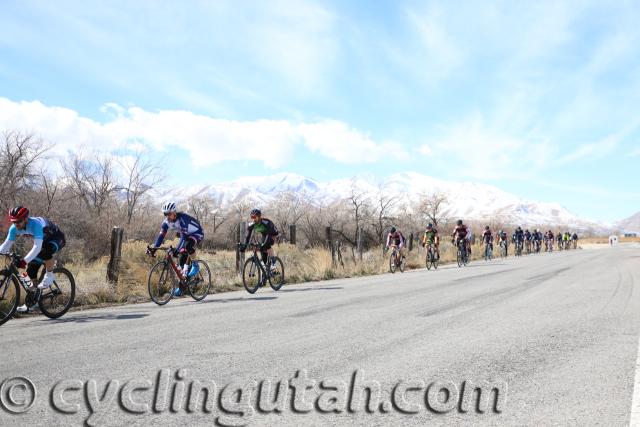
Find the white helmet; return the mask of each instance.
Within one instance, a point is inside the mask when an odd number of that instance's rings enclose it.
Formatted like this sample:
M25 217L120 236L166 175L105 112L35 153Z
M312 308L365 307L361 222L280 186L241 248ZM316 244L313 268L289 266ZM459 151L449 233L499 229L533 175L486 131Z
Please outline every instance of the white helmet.
M162 208L163 214L167 215L165 214L172 212L177 212L176 206L174 202L168 202L164 204Z

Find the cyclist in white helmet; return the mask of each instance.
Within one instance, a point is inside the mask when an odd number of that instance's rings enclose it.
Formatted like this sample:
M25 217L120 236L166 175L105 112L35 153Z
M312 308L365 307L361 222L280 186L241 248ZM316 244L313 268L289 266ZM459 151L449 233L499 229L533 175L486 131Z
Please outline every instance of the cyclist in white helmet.
M196 251L196 246L204 237L204 232L200 224L196 219L185 213L177 211L175 202L168 202L163 205L162 209L165 219L162 224L160 232L152 248L147 252L153 255L158 247L162 244L166 235L169 230L178 232L180 236L180 240L175 250L174 255L179 255L179 263L185 277L196 274L198 271L190 271L190 265L186 264L189 255L193 257ZM177 296L181 295L181 290L177 286L176 291Z

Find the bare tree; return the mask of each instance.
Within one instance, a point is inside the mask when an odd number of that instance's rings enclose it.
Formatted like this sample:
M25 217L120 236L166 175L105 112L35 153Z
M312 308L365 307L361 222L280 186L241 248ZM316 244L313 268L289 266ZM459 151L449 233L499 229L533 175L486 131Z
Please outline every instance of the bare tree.
M116 190L117 186L115 182L113 170L113 159L107 156L95 154L89 159L84 158L82 154L72 153L69 157L67 161L62 163L62 166L69 184L75 196L81 200L87 208L99 215L102 211L109 199Z
M433 193L429 194L421 194L416 207L416 212L432 224L437 227L440 222L445 222L450 214L450 209L448 205L448 200L446 195L442 193Z
M138 152L131 163L119 161L125 173L126 180L122 189L125 191L127 207L126 211L127 215L127 225L130 225L134 214L141 198L146 193L162 182L163 178L161 166L159 162L155 162L148 158L143 152Z
M200 223L204 225L215 234L220 227L228 218L228 217L220 206L212 197L206 195L195 198L192 198L188 203L189 209Z
M378 243L384 243L384 232L389 223L392 218L390 215L392 210L397 204L399 200L399 196L393 196L389 194L385 186L381 185L378 189L378 192L376 196L375 211L375 220L372 224L377 238L378 238Z
M32 134L15 131L11 130L2 132L2 140L0 143L0 208L3 212L7 210L9 206L17 204L23 195L24 191L32 187L37 179L37 175L35 171L37 162L42 159L44 155L49 148L43 141Z
M45 212L48 216L51 211L57 196L59 192L59 181L56 177L49 175L45 172L41 172L40 176L40 180L42 191L44 194L46 202Z

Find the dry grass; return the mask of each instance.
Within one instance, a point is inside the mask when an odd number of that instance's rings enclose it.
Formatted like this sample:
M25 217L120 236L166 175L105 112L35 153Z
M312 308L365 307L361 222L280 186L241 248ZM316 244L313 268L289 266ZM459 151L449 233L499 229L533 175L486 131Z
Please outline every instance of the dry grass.
M148 271L154 263L160 261L163 253L158 252L158 258L152 259L145 254L146 242L127 242L123 246L119 283L115 286L106 282L106 266L109 259L105 258L90 264L65 264L72 271L76 279L77 287L76 306L86 306L112 303L131 303L148 301L147 282ZM381 249L363 253L363 261L354 260L354 254L349 247L342 252L343 263L333 267L330 252L323 248L303 250L291 245L283 244L275 247L275 252L284 262L286 277L286 284L381 274L389 271L389 254L383 254ZM241 278L235 271L235 251L219 251L214 254L199 251L196 258L205 260L209 265L213 278L212 293L243 289ZM425 249L416 246L413 251L407 252L406 263L407 269L423 268L425 264ZM455 262L456 256L455 248L449 242L441 243L441 263ZM480 245L475 245L472 249L472 259L479 259L484 251Z

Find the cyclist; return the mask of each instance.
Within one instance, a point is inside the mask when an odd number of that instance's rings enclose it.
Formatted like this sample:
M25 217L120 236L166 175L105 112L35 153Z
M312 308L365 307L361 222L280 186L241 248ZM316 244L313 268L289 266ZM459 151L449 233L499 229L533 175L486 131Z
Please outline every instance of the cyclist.
M252 221L247 230L247 236L244 243L240 247L241 252L245 250L248 244L254 231L262 234L263 238L260 244L260 250L263 263L267 266L268 259L271 259L270 269L273 273L276 269L276 260L273 256L273 251L272 247L275 242L275 240L279 235L279 231L273 222L267 218L262 217L262 212L258 209L253 209L250 213L250 217Z
M565 249L570 249L570 245L571 235L567 230L563 235L563 242Z
M533 236L534 248L536 252L539 252L541 247L543 237L542 234L539 229L535 229Z
M32 285L29 289L32 293L38 289L48 289L55 280L53 255L61 250L66 244L65 236L58 226L48 219L40 217L30 217L28 208L21 206L17 206L9 211L9 218L12 223L5 241L0 247L0 253L7 254L18 236L25 235L33 237L33 247L18 264L18 268L25 268L32 283L36 283L38 270L43 263L46 271L41 283L36 286ZM27 312L35 307L37 302L32 296L25 299L25 304L17 308L17 312Z
M387 236L387 242L386 240L385 250L389 250L388 249L391 244L395 245L398 249L398 253L403 260L405 258L403 249L405 244L406 240L401 231L397 230L396 226L392 226Z
M527 228L524 233L524 241L528 251L530 252L531 248L532 234Z
M189 256L193 256L196 251L196 246L204 237L204 232L199 222L194 218L183 212L178 212L174 202L167 202L162 207L162 211L166 219L162 222L160 232L152 248L147 251L148 254L154 255L156 250L163 242L168 231L170 230L175 231L179 234L180 238L179 242L173 253L174 256L179 255L179 265L185 278L191 277L197 274L197 267L194 263L194 268L192 271L187 262ZM180 296L183 290L179 287L176 287L174 296Z
M563 248L563 236L562 232L558 232L556 235L558 248L560 250L564 249Z
M577 247L578 236L576 232L574 232L572 236L572 240L574 249L578 248Z
M468 238L469 234L469 230L467 226L463 224L463 220L459 219L455 228L452 234L452 238L453 238L452 242L456 248L460 242L458 241L464 240L465 246L467 250L468 255L471 256L471 250L470 241Z
M553 251L553 245L555 240L553 232L550 230L548 230L545 235L546 249L546 250L550 252Z
M440 256L439 245L440 240L437 229L433 226L430 222L427 226L426 230L423 235L422 242L422 246L426 248L429 245L435 248L436 257L439 261Z
M516 244L516 248L518 244L522 245L524 238L524 233L521 227L519 225L512 236L512 242Z
M508 236L506 232L502 230L500 230L498 234L498 236L499 244L504 246L505 248L505 255L508 256Z
M489 246L490 250L493 251L493 236L489 226L485 226L485 229L482 236L483 242L484 244Z

